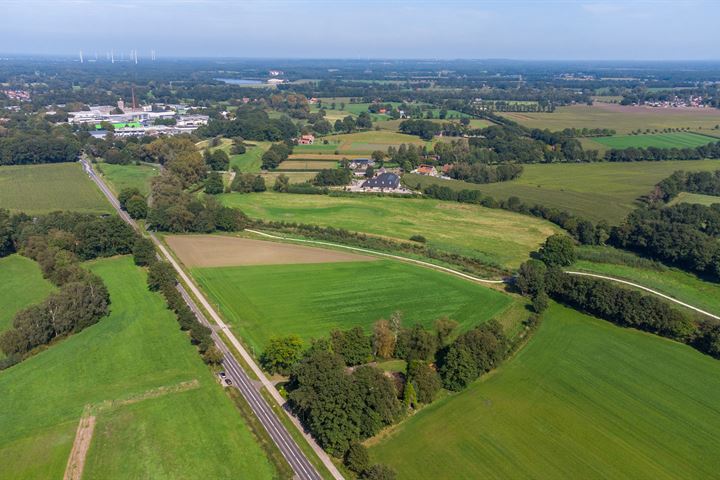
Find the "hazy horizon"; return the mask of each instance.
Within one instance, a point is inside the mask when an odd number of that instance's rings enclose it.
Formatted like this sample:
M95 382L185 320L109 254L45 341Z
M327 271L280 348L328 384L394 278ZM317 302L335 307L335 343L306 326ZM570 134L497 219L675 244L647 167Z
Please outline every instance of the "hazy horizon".
M201 0L100 1L96 0L6 0L2 2L5 20L0 31L0 52L9 55L76 55L81 50L89 57L104 57L109 50L127 55L134 48L140 57L147 58L154 49L160 58L380 59L567 61L720 61L716 46L720 37L714 21L720 17L720 3L707 0L611 0L603 1L553 0L538 2L528 0L488 1L452 0L440 3L427 0L375 0L335 2L327 0L249 0L241 1Z

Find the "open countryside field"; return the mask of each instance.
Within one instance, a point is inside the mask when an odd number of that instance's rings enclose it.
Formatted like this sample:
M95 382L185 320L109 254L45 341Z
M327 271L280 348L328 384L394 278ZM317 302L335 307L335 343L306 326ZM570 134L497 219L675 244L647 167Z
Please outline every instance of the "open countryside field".
M210 148L211 151L220 149L225 151L230 157L230 167L238 167L244 173L253 173L260 172L262 161L261 157L269 148L272 142L252 141L245 142L246 150L245 154L232 154L231 150L233 142L230 138L222 138L219 146ZM203 149L208 148L209 143L208 139L197 143L199 149Z
M720 203L720 197L716 196L693 193L685 192L680 192L677 197L667 204L670 206L675 205L680 203L684 203L699 204L709 206L715 204Z
M119 165L103 163L95 166L96 170L100 171L116 193L126 188L137 188L143 195L148 196L150 189L150 183L151 179L159 174L159 168L145 164L137 165L133 164L127 165Z
M105 200L101 193L83 171L79 163L61 163L53 164L18 166L0 166L0 208L6 208L15 212L21 211L33 215L42 214L57 210L70 210L87 213L112 213L112 208Z
M469 478L624 478L645 479L712 478L720 471L720 413L715 400L720 394L720 362L686 346L637 331L624 329L554 304L544 315L544 321L530 343L496 372L475 383L467 390L437 401L404 422L386 437L374 443L371 450L372 459L388 464L397 470L399 479Z
M172 235L165 237L165 241L187 267L208 267L286 264L327 263L368 261L377 260L375 256L357 254L346 251L333 250L289 243L284 243L218 235Z
M367 262L330 263L295 265L277 265L191 269L194 276L238 334L259 353L271 337L296 333L308 343L310 338L325 336L334 328L348 329L359 325L369 332L373 323L380 318L388 318L395 311L403 311L403 322L407 327L419 323L429 328L438 317L447 316L459 322L462 330L492 318L510 306L513 301L509 295L434 270L389 260Z
M628 134L635 130L674 128L684 128L709 130L720 124L720 109L670 109L624 106L605 103L599 103L592 106L578 105L559 107L553 113L499 113L504 116L530 128L550 129L554 131L569 128L610 128L616 130L618 134Z
M515 195L528 204L539 204L564 210L595 221L605 220L613 224L620 223L636 206L636 199L650 192L657 183L677 170L696 171L712 171L720 169L720 160L693 160L689 161L638 162L630 163L611 163L607 162L563 164L538 164L524 165L524 170L520 178L512 181L481 185L464 182L437 179L407 173L403 178L408 185L414 187L419 183L424 186L433 182L456 189L476 189L497 199L505 199Z
M122 478L236 478L239 471L246 478L263 479L273 477L275 473L232 402L224 393L176 322L160 295L147 291L145 275L128 256L91 262L90 269L103 278L110 292L112 314L97 324L55 345L22 363L0 373L3 407L0 411L0 479L62 478L68 459L79 420L86 406L106 401L136 398L142 400L129 406L120 405L100 411L85 465L85 478L103 479ZM181 382L192 382L192 388L160 397L142 399L152 389L176 385Z
M571 267L575 270L611 276L631 281L660 292L716 315L720 317L720 284L703 280L692 274L681 270L660 265L660 269L637 266L631 266L614 263L583 259L578 261ZM610 247L591 247L583 246L580 251L592 254L592 258L613 258L617 252L630 257L635 256L628 252L618 251Z
M261 194L224 194L219 197L225 205L239 208L253 218L330 226L404 240L416 234L426 237L428 246L448 251L463 253L506 268L514 269L550 235L561 231L548 222L497 209L488 209L480 206L425 199L407 199L369 196L337 197L322 195L291 195L266 192Z
M333 160L332 161L318 160L287 160L282 162L281 162L276 171L291 170L298 170L317 171L323 169L333 169L338 168L338 162Z
M675 133L655 134L629 135L619 135L607 137L600 137L594 138L591 140L608 148L621 149L632 147L639 148L655 147L660 148L691 148L707 144L718 140L718 139L699 134L687 132L679 132Z
M293 153L297 155L319 153L333 154L337 151L339 154L370 155L373 151L380 150L384 152L391 146L397 147L402 144L413 144L430 148L434 142L427 142L422 140L416 136L383 130L378 131L372 130L359 133L332 135L316 139L316 142L312 145L299 145L293 148ZM327 145L323 143L326 139L329 143Z

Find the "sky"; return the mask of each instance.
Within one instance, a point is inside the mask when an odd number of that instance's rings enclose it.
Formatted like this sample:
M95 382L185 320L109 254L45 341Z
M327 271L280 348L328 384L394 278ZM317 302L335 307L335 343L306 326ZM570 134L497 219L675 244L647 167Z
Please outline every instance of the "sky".
M0 54L77 54L81 49L86 56L103 55L112 48L116 53L137 49L139 56L149 56L152 49L161 57L354 58L389 58L567 60L720 60L720 27L720 0L434 0L32 0L0 0Z

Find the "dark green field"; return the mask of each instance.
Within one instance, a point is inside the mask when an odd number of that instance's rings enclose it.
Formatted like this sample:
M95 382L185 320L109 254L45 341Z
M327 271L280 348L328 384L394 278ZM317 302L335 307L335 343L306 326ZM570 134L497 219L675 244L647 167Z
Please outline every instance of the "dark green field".
M238 334L260 353L271 336L296 334L307 340L327 335L331 329L361 326L370 331L372 323L381 318L387 318L395 311L403 312L405 325L410 326L417 323L430 327L435 319L446 316L458 321L463 329L489 319L507 309L513 301L510 296L443 273L394 261L384 260L365 262L202 268L193 269L192 273Z
M504 366L460 393L439 400L410 418L380 440L372 441L371 455L376 460L390 465L398 471L400 479L474 478L495 479L517 478L578 479L626 478L656 480L715 478L720 470L720 412L717 400L720 396L720 362L683 345L634 330L626 330L554 304L546 313L544 322L529 344Z

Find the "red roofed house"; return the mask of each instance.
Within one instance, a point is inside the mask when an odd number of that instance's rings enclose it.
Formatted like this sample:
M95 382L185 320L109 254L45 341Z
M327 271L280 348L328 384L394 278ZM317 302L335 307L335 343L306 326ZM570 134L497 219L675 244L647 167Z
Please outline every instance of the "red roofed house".
M301 145L311 145L313 144L315 139L314 135L310 134L306 135L302 135L298 140L298 144Z

